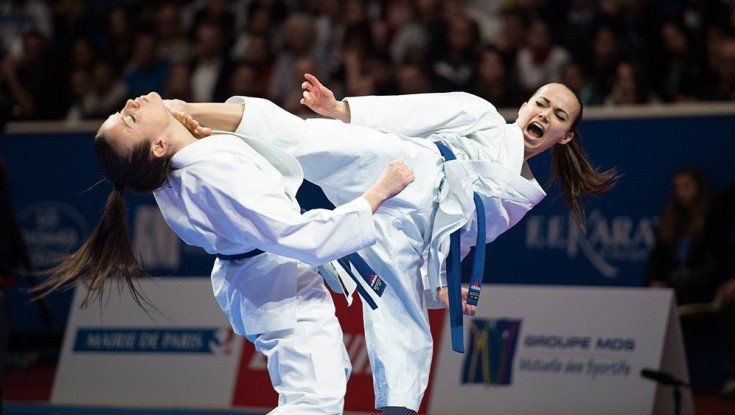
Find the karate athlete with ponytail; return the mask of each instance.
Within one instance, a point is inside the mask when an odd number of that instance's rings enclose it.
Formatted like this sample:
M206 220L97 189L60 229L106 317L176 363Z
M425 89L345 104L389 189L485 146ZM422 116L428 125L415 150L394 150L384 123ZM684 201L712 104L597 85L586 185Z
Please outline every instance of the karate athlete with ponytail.
M359 253L376 272L384 288L375 311L363 306L364 326L376 397L375 407L385 414L406 414L418 411L429 377L432 347L427 308L449 306L454 350L462 351L462 314L474 314L484 267L482 255L476 255L470 291L459 288L459 259L475 245L483 248L515 224L546 195L534 178L526 160L552 148L552 178L560 182L563 197L576 221L584 229L583 197L601 195L609 191L619 176L614 170L598 171L588 160L580 141L578 127L584 109L576 95L563 84L549 84L542 87L519 109L516 121L508 125L492 104L474 95L458 93L357 97L336 101L332 92L307 73L302 103L321 115L335 120L315 119L303 120L260 98L233 97L225 104L192 104L176 101L172 108L197 129L200 123L221 129L227 127L266 140L294 156L303 166L305 178L321 187L335 206L343 205L362 192L390 160L403 159L415 173L415 182L398 196L386 202L376 214L377 243ZM222 125L223 108L236 102L244 107L241 124L235 118Z
M399 160L385 165L373 184L357 197L334 210L312 210L301 215L295 195L303 179L302 170L295 159L270 143L257 139L188 125L185 119L177 120L156 92L128 101L121 111L112 115L102 124L93 141L94 152L103 176L114 185L100 222L81 248L51 271L52 276L36 289L42 293L83 283L87 288L85 303L101 296L109 279L128 286L139 304L146 299L136 290L134 279L145 275L132 252L123 191L128 189L138 193L152 193L167 223L187 244L201 247L217 257L211 275L214 294L236 333L246 336L267 358L271 383L279 395L279 406L270 414L342 414L346 384L351 368L331 298L314 266L334 260L373 244L376 236L374 214L381 204L404 189L413 179L412 172ZM233 131L238 123L260 122L249 116L242 119L241 105L222 107L218 117L237 119L234 125L221 124L222 129Z

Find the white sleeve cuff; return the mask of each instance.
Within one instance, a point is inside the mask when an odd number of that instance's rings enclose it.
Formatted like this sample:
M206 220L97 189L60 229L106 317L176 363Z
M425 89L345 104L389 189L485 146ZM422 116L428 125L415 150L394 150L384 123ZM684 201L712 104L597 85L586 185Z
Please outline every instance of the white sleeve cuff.
M356 236L360 238L361 249L373 245L376 241L376 233L372 209L369 203L364 197L360 196L352 201L335 208L335 213L346 213L352 211L357 212Z

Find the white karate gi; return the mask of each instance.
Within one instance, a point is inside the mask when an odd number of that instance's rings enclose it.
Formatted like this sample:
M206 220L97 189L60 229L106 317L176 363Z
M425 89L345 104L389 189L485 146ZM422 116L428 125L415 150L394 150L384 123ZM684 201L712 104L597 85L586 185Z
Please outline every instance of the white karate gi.
M522 133L516 125L506 123L490 103L469 93L448 93L382 97L347 98L351 111L351 124L321 119L303 120L284 111L268 101L256 98L234 97L227 101L245 103L245 110L237 131L267 140L296 157L302 165L306 179L320 186L331 201L338 206L365 191L389 162L401 158L414 170L416 181L396 197L386 202L376 213L377 244L358 252L388 284L375 311L363 306L366 341L374 379L376 407L403 407L417 411L428 382L432 353L432 344L427 309L442 306L435 296L435 289L446 285L444 266L451 232L462 228L462 255L475 243L476 228L472 195L477 190L483 199L487 213L487 241L491 242L520 219L546 195L533 178L523 158L524 148ZM458 160L445 163L433 141L442 141L455 151Z
M294 195L303 180L301 168L295 159L272 145L254 138L242 138L229 133L216 134L186 146L174 155L171 161L172 170L166 183L153 193L166 222L187 244L201 247L209 253L234 255L258 249L266 253L239 261L215 260L211 276L214 294L236 333L247 336L268 359L268 369L272 384L279 394L279 406L272 414L342 414L346 381L351 368L331 298L314 266L333 260L372 244L375 237L371 208L365 199L360 197L334 210L312 210L302 215Z

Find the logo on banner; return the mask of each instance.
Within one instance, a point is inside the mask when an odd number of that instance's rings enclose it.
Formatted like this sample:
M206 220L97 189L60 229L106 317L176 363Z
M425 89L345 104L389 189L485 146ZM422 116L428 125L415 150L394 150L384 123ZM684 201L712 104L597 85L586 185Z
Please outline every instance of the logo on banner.
M619 276L619 264L628 263L639 263L645 260L654 243L656 222L654 218L646 217L637 219L624 215L609 217L594 209L587 217L588 236L582 235L574 221L566 215L556 215L548 217L540 215L529 217L526 226L525 246L530 249L550 249L566 251L568 258L574 258L581 254L606 278L615 278Z
M159 328L153 329L131 328L78 328L74 345L74 352L119 353L190 353L224 355L231 355L233 348L234 334L230 328Z
M33 265L38 268L48 268L57 264L60 258L66 255L80 244L83 237L89 233L89 226L87 221L81 213L74 207L64 203L52 201L34 203L20 210L18 217L19 222Z
M465 355L461 380L461 384L482 384L500 386L506 386L512 384L513 363L520 331L522 320L518 319L485 319L475 318L470 325L470 331L469 348Z

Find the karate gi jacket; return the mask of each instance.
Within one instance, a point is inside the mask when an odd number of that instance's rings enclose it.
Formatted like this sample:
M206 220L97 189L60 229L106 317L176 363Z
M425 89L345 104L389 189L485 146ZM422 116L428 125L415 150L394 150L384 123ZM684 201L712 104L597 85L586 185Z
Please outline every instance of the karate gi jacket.
M214 295L236 333L250 336L294 327L296 322L297 279L303 272L316 272L313 266L328 262L371 245L376 241L371 207L365 199L360 197L331 211L320 209L301 214L295 195L303 179L303 172L296 159L269 143L259 139L216 131L211 136L188 145L173 156L167 182L154 192L155 199L167 223L185 243L203 248L208 253L233 255L259 249L266 253L247 259L235 261L215 259L211 275Z
M533 176L524 158L524 142L521 129L514 124L507 124L493 105L481 98L467 93L454 92L414 95L350 97L344 99L350 104L351 123L394 133L423 146L434 146L433 142L440 141L452 149L458 159L444 163L444 180L437 190L439 205L433 226L431 240L424 254L424 266L421 273L426 289L431 289L432 307L443 307L436 300L436 289L446 285L445 261L449 252L449 235L461 228L462 258L476 242L477 228L473 193L478 192L483 200L486 212L486 234L488 244L520 221L526 213L541 201L546 194Z

